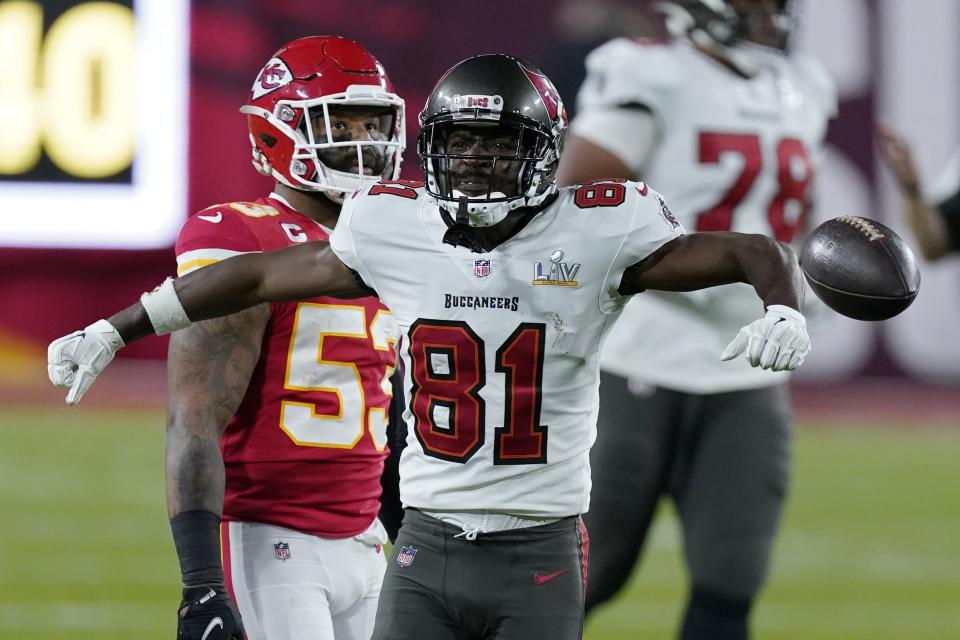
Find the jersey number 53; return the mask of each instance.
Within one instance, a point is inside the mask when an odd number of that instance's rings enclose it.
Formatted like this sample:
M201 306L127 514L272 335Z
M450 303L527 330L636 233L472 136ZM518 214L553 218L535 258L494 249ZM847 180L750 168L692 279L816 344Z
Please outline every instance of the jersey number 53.
M370 322L368 331L366 309L360 305L304 303L297 307L287 363L284 388L319 397L311 398L323 402L283 400L281 404L280 427L297 445L347 449L354 448L368 430L377 451L386 447L387 409L368 402L364 380L357 365L347 353L337 356L336 341L345 339L352 340L359 346L370 340L374 350L388 352L394 348L396 328L395 320L389 311L379 310ZM376 383L388 394L393 367L384 365ZM325 344L328 340L334 344L328 356Z

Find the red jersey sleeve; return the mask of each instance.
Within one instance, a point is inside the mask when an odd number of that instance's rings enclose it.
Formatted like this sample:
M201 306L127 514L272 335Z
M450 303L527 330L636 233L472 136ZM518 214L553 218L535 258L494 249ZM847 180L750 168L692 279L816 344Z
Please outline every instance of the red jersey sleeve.
M262 251L261 244L255 232L249 227L248 220L249 216L240 212L237 207L251 207L243 203L231 203L210 207L189 218L182 228L176 242L175 249L178 267L176 275L181 276L199 268L239 254Z

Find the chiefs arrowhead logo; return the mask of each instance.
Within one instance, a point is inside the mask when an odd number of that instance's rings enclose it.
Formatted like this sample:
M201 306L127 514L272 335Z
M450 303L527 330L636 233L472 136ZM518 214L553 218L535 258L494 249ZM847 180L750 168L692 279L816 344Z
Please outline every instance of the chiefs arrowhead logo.
M525 73L540 95L544 106L549 117L554 121L561 120L564 126L567 124L567 115L560 96L552 82L544 75L521 65Z
M266 94L288 84L293 80L293 76L286 64L280 58L271 58L261 71L254 84L252 90L252 95L253 99L257 99Z

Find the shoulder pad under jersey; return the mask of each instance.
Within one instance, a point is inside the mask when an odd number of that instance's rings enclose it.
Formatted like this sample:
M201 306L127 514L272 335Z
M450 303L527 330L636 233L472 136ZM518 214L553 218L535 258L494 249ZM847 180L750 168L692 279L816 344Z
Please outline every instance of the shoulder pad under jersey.
M617 107L633 104L643 105L655 111L666 107L666 101L683 80L676 49L679 45L674 42L656 41L618 38L601 46L589 54L586 61L587 75L578 95L578 109L585 110L592 108Z
M812 97L822 108L827 118L836 116L838 109L838 96L836 84L823 65L813 57L800 54L796 54L791 57L797 74L804 83L804 87L814 93Z

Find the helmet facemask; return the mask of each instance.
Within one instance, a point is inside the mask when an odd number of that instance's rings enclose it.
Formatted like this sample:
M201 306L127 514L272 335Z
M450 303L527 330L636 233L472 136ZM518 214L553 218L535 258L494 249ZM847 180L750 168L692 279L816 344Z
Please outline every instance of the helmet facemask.
M279 100L272 113L252 106L243 107L241 111L262 117L293 142L293 151L285 171L272 167L271 173L275 179L297 190L323 192L339 203L349 193L382 180L396 179L399 175L401 157L405 142L403 101L396 96L365 85L351 85L346 92L308 100ZM264 172L259 163L255 148L254 163L260 172ZM358 138L357 123L365 128Z
M513 209L538 205L555 191L554 177L559 156L554 138L530 123L503 119L498 122L488 122L454 117L424 124L418 139L418 149L427 183L426 189L444 211L458 216L458 222L475 227L489 227L503 220ZM461 220L466 212L467 221Z
M544 208L557 191L555 177L567 123L566 113L556 87L536 67L506 54L485 54L466 59L453 66L437 81L420 114L421 129L418 138L418 150L429 196L438 206L447 226L442 242L484 253L518 231Z
M789 0L726 0L738 18L737 29L737 37L738 43L762 47L781 52L787 51L790 34L794 28L796 21L791 9Z

